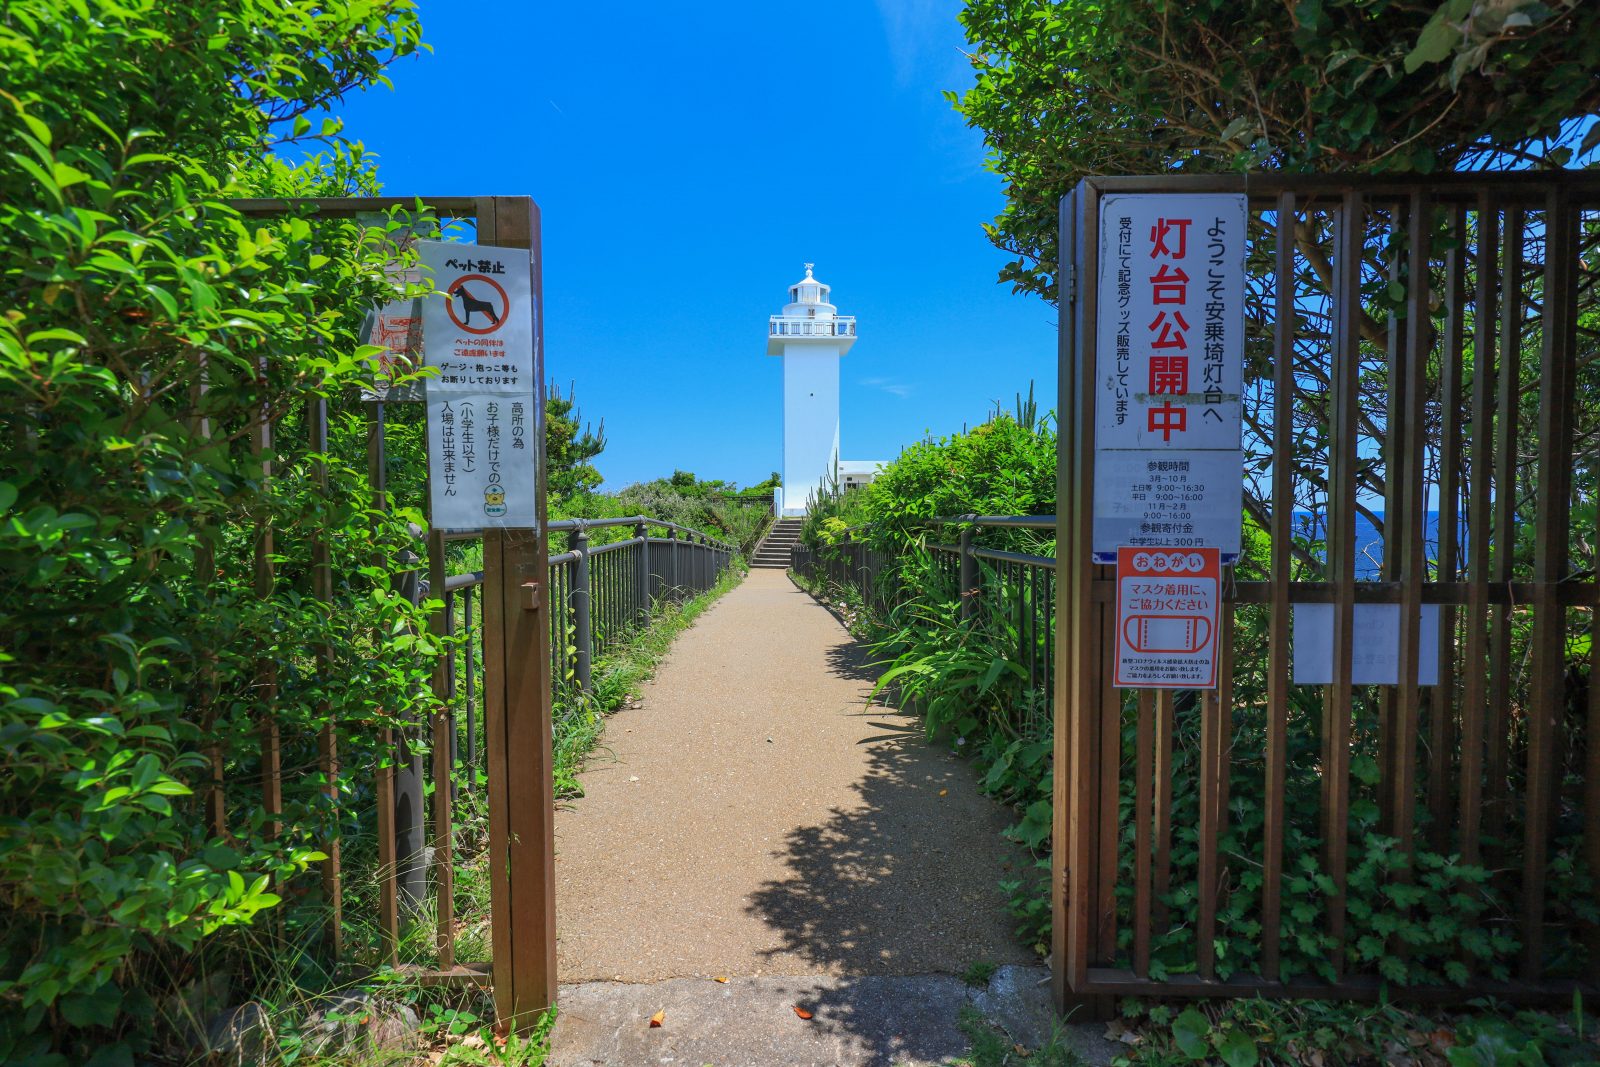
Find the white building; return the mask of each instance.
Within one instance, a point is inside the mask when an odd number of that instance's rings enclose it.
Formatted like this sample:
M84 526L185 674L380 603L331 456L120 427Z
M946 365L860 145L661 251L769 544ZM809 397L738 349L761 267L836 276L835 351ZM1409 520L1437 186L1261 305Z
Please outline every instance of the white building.
M806 264L805 277L789 288L789 300L781 314L770 316L767 354L783 359L784 394L782 487L778 506L781 515L804 515L809 497L826 484L855 487L870 482L882 464L874 461L840 461L840 361L856 340L856 317L840 315L829 299L830 287L813 278L813 264Z

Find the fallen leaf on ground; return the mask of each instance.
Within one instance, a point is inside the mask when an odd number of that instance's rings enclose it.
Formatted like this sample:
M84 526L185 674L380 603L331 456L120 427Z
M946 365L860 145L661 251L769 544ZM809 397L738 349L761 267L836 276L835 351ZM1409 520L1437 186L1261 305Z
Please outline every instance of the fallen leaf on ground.
M947 796L948 792L948 789L941 789L938 795L941 797Z
M1019 1043L1013 1045L1013 1050L1016 1055L1021 1058L1027 1058L1031 1056L1031 1051L1023 1045Z
M664 1022L664 1017L665 1013L663 1008L650 1017L649 1023L649 1027L654 1028L661 1027Z
M796 1015L803 1020L809 1020L813 1018L813 1013L799 1006L794 1006L793 1009Z
M729 980L726 976L716 976L713 980L718 983L727 984Z

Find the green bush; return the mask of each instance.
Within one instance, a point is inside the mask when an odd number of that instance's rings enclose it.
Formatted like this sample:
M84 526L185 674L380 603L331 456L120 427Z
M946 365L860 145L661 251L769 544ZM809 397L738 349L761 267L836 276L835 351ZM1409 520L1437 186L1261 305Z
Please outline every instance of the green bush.
M0 262L6 301L0 324L0 403L8 415L0 494L0 663L0 899L0 1061L125 1063L154 1051L154 1032L192 1025L193 990L222 973L248 996L252 961L218 952L240 925L314 948L325 916L314 877L302 877L346 813L372 801L351 778L331 790L319 770L318 737L327 730L346 766L375 766L377 728L426 715L433 648L412 605L392 592L385 562L411 543L405 518L373 511L355 390L371 371L356 334L366 309L388 290L381 269L394 250L383 229L308 218L247 219L227 205L234 196L360 194L376 186L358 147L337 142L337 121L312 119L342 94L383 80L384 64L419 47L417 19L408 0L14 0L0 15ZM267 811L262 794L263 749L275 733L286 775L281 810ZM276 161L272 148L317 131L332 151L300 168ZM333 599L315 600L312 532L323 531ZM325 402L331 415L329 450L312 450L307 412ZM225 826L208 817L208 800L219 802Z
M968 513L1045 514L1055 513L1055 440L1046 423L999 414L975 430L911 447L868 488L843 495L810 521L814 546L825 560L848 535L883 554L878 587L868 598L851 589L842 598L877 609L856 625L877 653L882 671L875 693L922 715L929 735L972 757L984 791L1012 806L1017 818L1006 834L1033 853L1037 868L1005 884L1023 941L1044 954L1050 945L1049 862L1053 780L1051 696L1045 678L1031 679L1025 663L1039 664L1047 636L1019 623L1035 615L1033 597L1054 597L1052 582L1017 578L979 563L982 593L978 609L962 617L952 555L930 550L931 542L954 543L957 526L927 519ZM1503 879L1454 855L1419 847L1408 857L1383 829L1379 765L1379 697L1366 688L1354 696L1346 901L1350 934L1343 948L1350 969L1402 986L1462 984L1470 974L1508 980L1520 948L1513 898ZM1261 605L1242 604L1235 611L1227 826L1219 841L1221 879L1214 948L1218 977L1252 972L1259 965L1265 808L1266 717L1268 616ZM1331 962L1339 946L1326 931L1331 880L1321 868L1321 702L1315 689L1294 687L1289 708L1280 970L1284 977L1334 977ZM1201 713L1198 701L1181 699L1173 713L1171 887L1158 902L1172 918L1151 937L1151 974L1158 980L1197 969ZM1121 700L1122 756L1117 928L1122 965L1131 951L1134 871L1136 699L1127 691ZM1555 920L1572 925L1600 920L1590 876L1578 858L1579 836L1560 825L1549 862L1550 910ZM1030 531L984 528L977 543L1052 557L1055 544ZM1270 551L1266 533L1246 515L1245 555L1237 568L1241 580L1261 580ZM1576 938L1554 939L1546 962L1551 974L1582 973L1584 953ZM1416 814L1420 842L1430 841L1431 815L1419 796ZM1295 547L1308 557L1313 546L1302 541Z

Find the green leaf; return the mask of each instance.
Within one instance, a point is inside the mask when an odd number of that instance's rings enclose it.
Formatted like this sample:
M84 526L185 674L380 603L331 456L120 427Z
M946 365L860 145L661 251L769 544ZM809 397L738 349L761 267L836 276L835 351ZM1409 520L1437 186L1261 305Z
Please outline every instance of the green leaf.
M8 154L12 160L20 166L40 183L55 202L59 206L64 204L60 188L51 176L39 163L28 157L18 153L12 152Z
M1219 139L1224 142L1234 140L1254 128L1256 124L1254 120L1247 116L1239 116L1230 122L1219 135Z
M58 189L63 189L89 180L90 175L79 169L59 161L53 164L52 176Z
M1461 31L1447 19L1447 7L1441 7L1425 26L1412 50L1406 55L1403 65L1406 73L1413 73L1424 65L1440 62L1449 56L1461 38Z
M100 1047L89 1059L84 1062L84 1067L133 1067L135 1061L131 1049L125 1041Z
M42 145L48 148L52 143L52 133L49 126L41 120L21 109L19 104L19 116Z
M1217 1045L1217 1053L1228 1067L1255 1067L1261 1061L1256 1041L1239 1029L1231 1029Z
M1189 1007L1173 1021L1172 1030L1174 1041L1180 1051L1189 1059L1195 1061L1204 1060L1210 1053L1211 1047L1207 1037L1211 1028L1209 1020L1195 1008Z
M147 283L144 287L146 292L160 304L169 321L176 322L180 319L177 301L167 290L156 285Z

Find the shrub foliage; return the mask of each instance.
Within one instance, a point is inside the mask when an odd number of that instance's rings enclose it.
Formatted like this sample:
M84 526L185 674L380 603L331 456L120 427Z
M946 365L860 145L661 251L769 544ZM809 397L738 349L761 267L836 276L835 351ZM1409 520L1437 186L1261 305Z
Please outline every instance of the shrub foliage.
M384 81L384 65L419 48L419 24L408 0L14 0L0 12L0 243L0 407L7 413L0 485L0 670L0 1061L120 1063L147 1054L160 1023L181 1028L210 966L227 971L237 990L252 980L245 961L204 951L268 908L277 934L314 948L323 912L309 868L336 834L341 813L371 799L353 778L330 784L320 772L318 738L326 733L347 765L374 766L376 727L425 714L433 652L414 607L392 591L388 562L411 541L405 518L379 511L368 483L356 387L371 374L357 335L365 310L387 290L381 267L395 251L383 227L303 218L246 219L227 202L238 196L347 194L372 190L372 172L322 112L342 94ZM275 730L286 780L281 808L269 811L262 796L263 747ZM287 140L321 137L331 151L299 168L271 155ZM327 404L333 428L326 451L308 440L310 405ZM313 596L317 537L327 546L332 600Z

